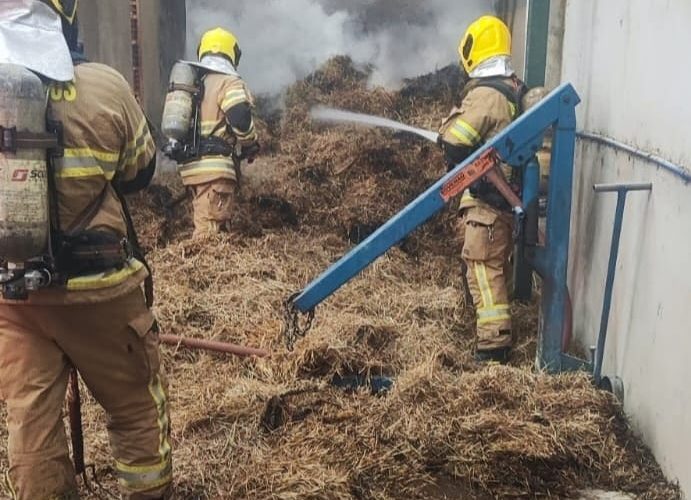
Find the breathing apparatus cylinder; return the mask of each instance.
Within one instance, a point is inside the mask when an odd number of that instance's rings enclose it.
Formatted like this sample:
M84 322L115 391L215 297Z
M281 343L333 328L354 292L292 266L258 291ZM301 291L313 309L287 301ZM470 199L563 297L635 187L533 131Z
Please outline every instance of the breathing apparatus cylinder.
M50 232L47 156L46 149L17 147L16 133L46 134L46 111L47 103L46 92L42 82L34 73L20 66L11 64L0 64L0 124L2 135L0 151L0 259L11 266L23 266L28 260L47 254Z
M543 145L537 153L537 157L540 168L540 195L547 195L549 180L551 159L552 137L551 127L545 134ZM549 93L545 87L536 87L529 90L523 98L522 104L525 111L538 104L541 100L545 98Z
M196 104L195 100L199 95L198 77L196 69L190 65L183 62L178 62L173 67L170 77L169 91L166 97L161 126L162 133L169 142L169 148L174 151L181 148L180 143L188 142L194 124Z
M50 136L46 129L47 95L45 87L39 77L24 67L12 64L0 64L0 289L4 298L15 300L27 299L27 293L49 285L52 276L45 263L45 257L50 254L50 215L48 153L49 146L45 141Z

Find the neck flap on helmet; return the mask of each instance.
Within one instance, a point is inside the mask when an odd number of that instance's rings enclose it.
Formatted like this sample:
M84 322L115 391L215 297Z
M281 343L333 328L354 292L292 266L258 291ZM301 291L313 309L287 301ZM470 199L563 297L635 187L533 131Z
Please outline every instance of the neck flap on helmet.
M9 63L23 66L51 80L66 82L74 80L74 68L69 48L63 35L60 17L52 8L42 2L34 0L3 0L3 7L0 11L0 63Z

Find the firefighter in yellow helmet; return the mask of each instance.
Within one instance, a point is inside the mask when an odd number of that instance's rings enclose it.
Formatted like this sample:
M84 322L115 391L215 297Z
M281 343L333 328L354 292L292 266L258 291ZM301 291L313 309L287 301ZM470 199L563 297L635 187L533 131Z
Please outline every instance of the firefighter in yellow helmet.
M470 77L462 93L460 107L454 109L444 121L440 131L440 141L449 169L462 162L519 116L525 85L517 78L511 65L511 37L508 27L497 17L483 16L471 24L462 39L458 49L462 66ZM509 205L490 182L481 180L462 196L459 229L462 245L462 257L466 266L466 278L476 309L477 350L475 356L480 361L507 362L512 344L512 330L507 282L512 274L509 261L512 250L513 220ZM515 184L518 179L509 179Z
M125 500L168 498L172 477L171 451L166 381L161 365L158 336L148 297L142 288L149 275L122 197L146 186L154 173L156 149L145 117L123 76L109 67L84 61L77 43L76 0L12 0L0 12L0 45L16 49L0 53L0 62L18 64L41 75L49 97L46 112L49 118L61 122L63 155L52 157L50 214L52 239L50 256L35 256L53 265L51 280L25 295L3 283L0 304L0 396L7 406L9 468L4 481L11 497L20 500L79 499L74 466L70 459L62 412L69 372L75 367L96 400L105 408L115 471ZM2 101L11 112L1 114L4 121L24 104ZM1 64L0 79L9 78L8 64ZM0 152L4 164L14 159Z
M198 62L193 64L202 76L201 89L202 98L198 110L199 151L196 157L182 163L179 167L183 182L192 191L195 236L223 231L227 231L236 206L236 198L239 185L239 167L242 159L252 164L260 149L253 117L254 102L251 93L237 71L241 56L241 51L236 37L230 32L221 28L215 28L203 34L198 49Z

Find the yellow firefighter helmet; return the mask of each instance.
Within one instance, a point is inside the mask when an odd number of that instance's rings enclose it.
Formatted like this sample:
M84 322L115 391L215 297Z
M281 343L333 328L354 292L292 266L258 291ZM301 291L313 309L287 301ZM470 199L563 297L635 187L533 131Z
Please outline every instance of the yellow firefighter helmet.
M213 54L227 57L236 68L239 64L241 56L241 51L239 47L238 41L234 34L222 28L216 28L204 33L199 44L198 53L199 61L206 55Z
M467 30L460 43L458 49L462 65L469 74L481 63L493 57L503 55L509 56L511 53L511 34L506 24L497 17L487 15L481 17L472 23Z
M62 18L70 24L74 23L77 14L78 2L80 0L44 0L59 13Z

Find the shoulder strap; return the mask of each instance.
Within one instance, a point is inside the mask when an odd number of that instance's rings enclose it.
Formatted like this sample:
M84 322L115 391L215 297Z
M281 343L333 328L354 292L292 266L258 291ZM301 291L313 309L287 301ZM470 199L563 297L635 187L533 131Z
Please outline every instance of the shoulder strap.
M113 188L121 204L127 227L128 237L129 242L132 247L134 253L134 257L141 262L148 271L148 275L144 283L144 287L146 302L149 308L153 307L154 297L154 284L152 271L145 257L145 255L138 239L127 201L124 194L117 183L112 183Z
M59 205L57 183L56 160L64 155L64 135L63 124L59 121L53 119L50 104L50 99L48 99L46 109L46 128L49 134L53 134L56 138L56 146L48 150L46 155L47 167L48 201L49 206L50 230L49 253L59 271L61 267L63 256L63 235L59 213Z
M226 127L226 123L225 119L224 119L217 124L207 137L211 137L215 136L215 134L221 130L225 127Z
M98 213L108 193L108 187L107 183L99 194L75 219L71 225L65 228L61 228L62 234L66 236L73 236L80 232L84 231L89 224L91 223Z
M471 80L463 91L462 98L465 98L469 92L478 87L486 87L496 90L506 97L509 102L513 104L518 111L517 116L523 113L522 101L524 96L528 89L524 83L519 78L514 75L513 77L497 77L479 78Z

